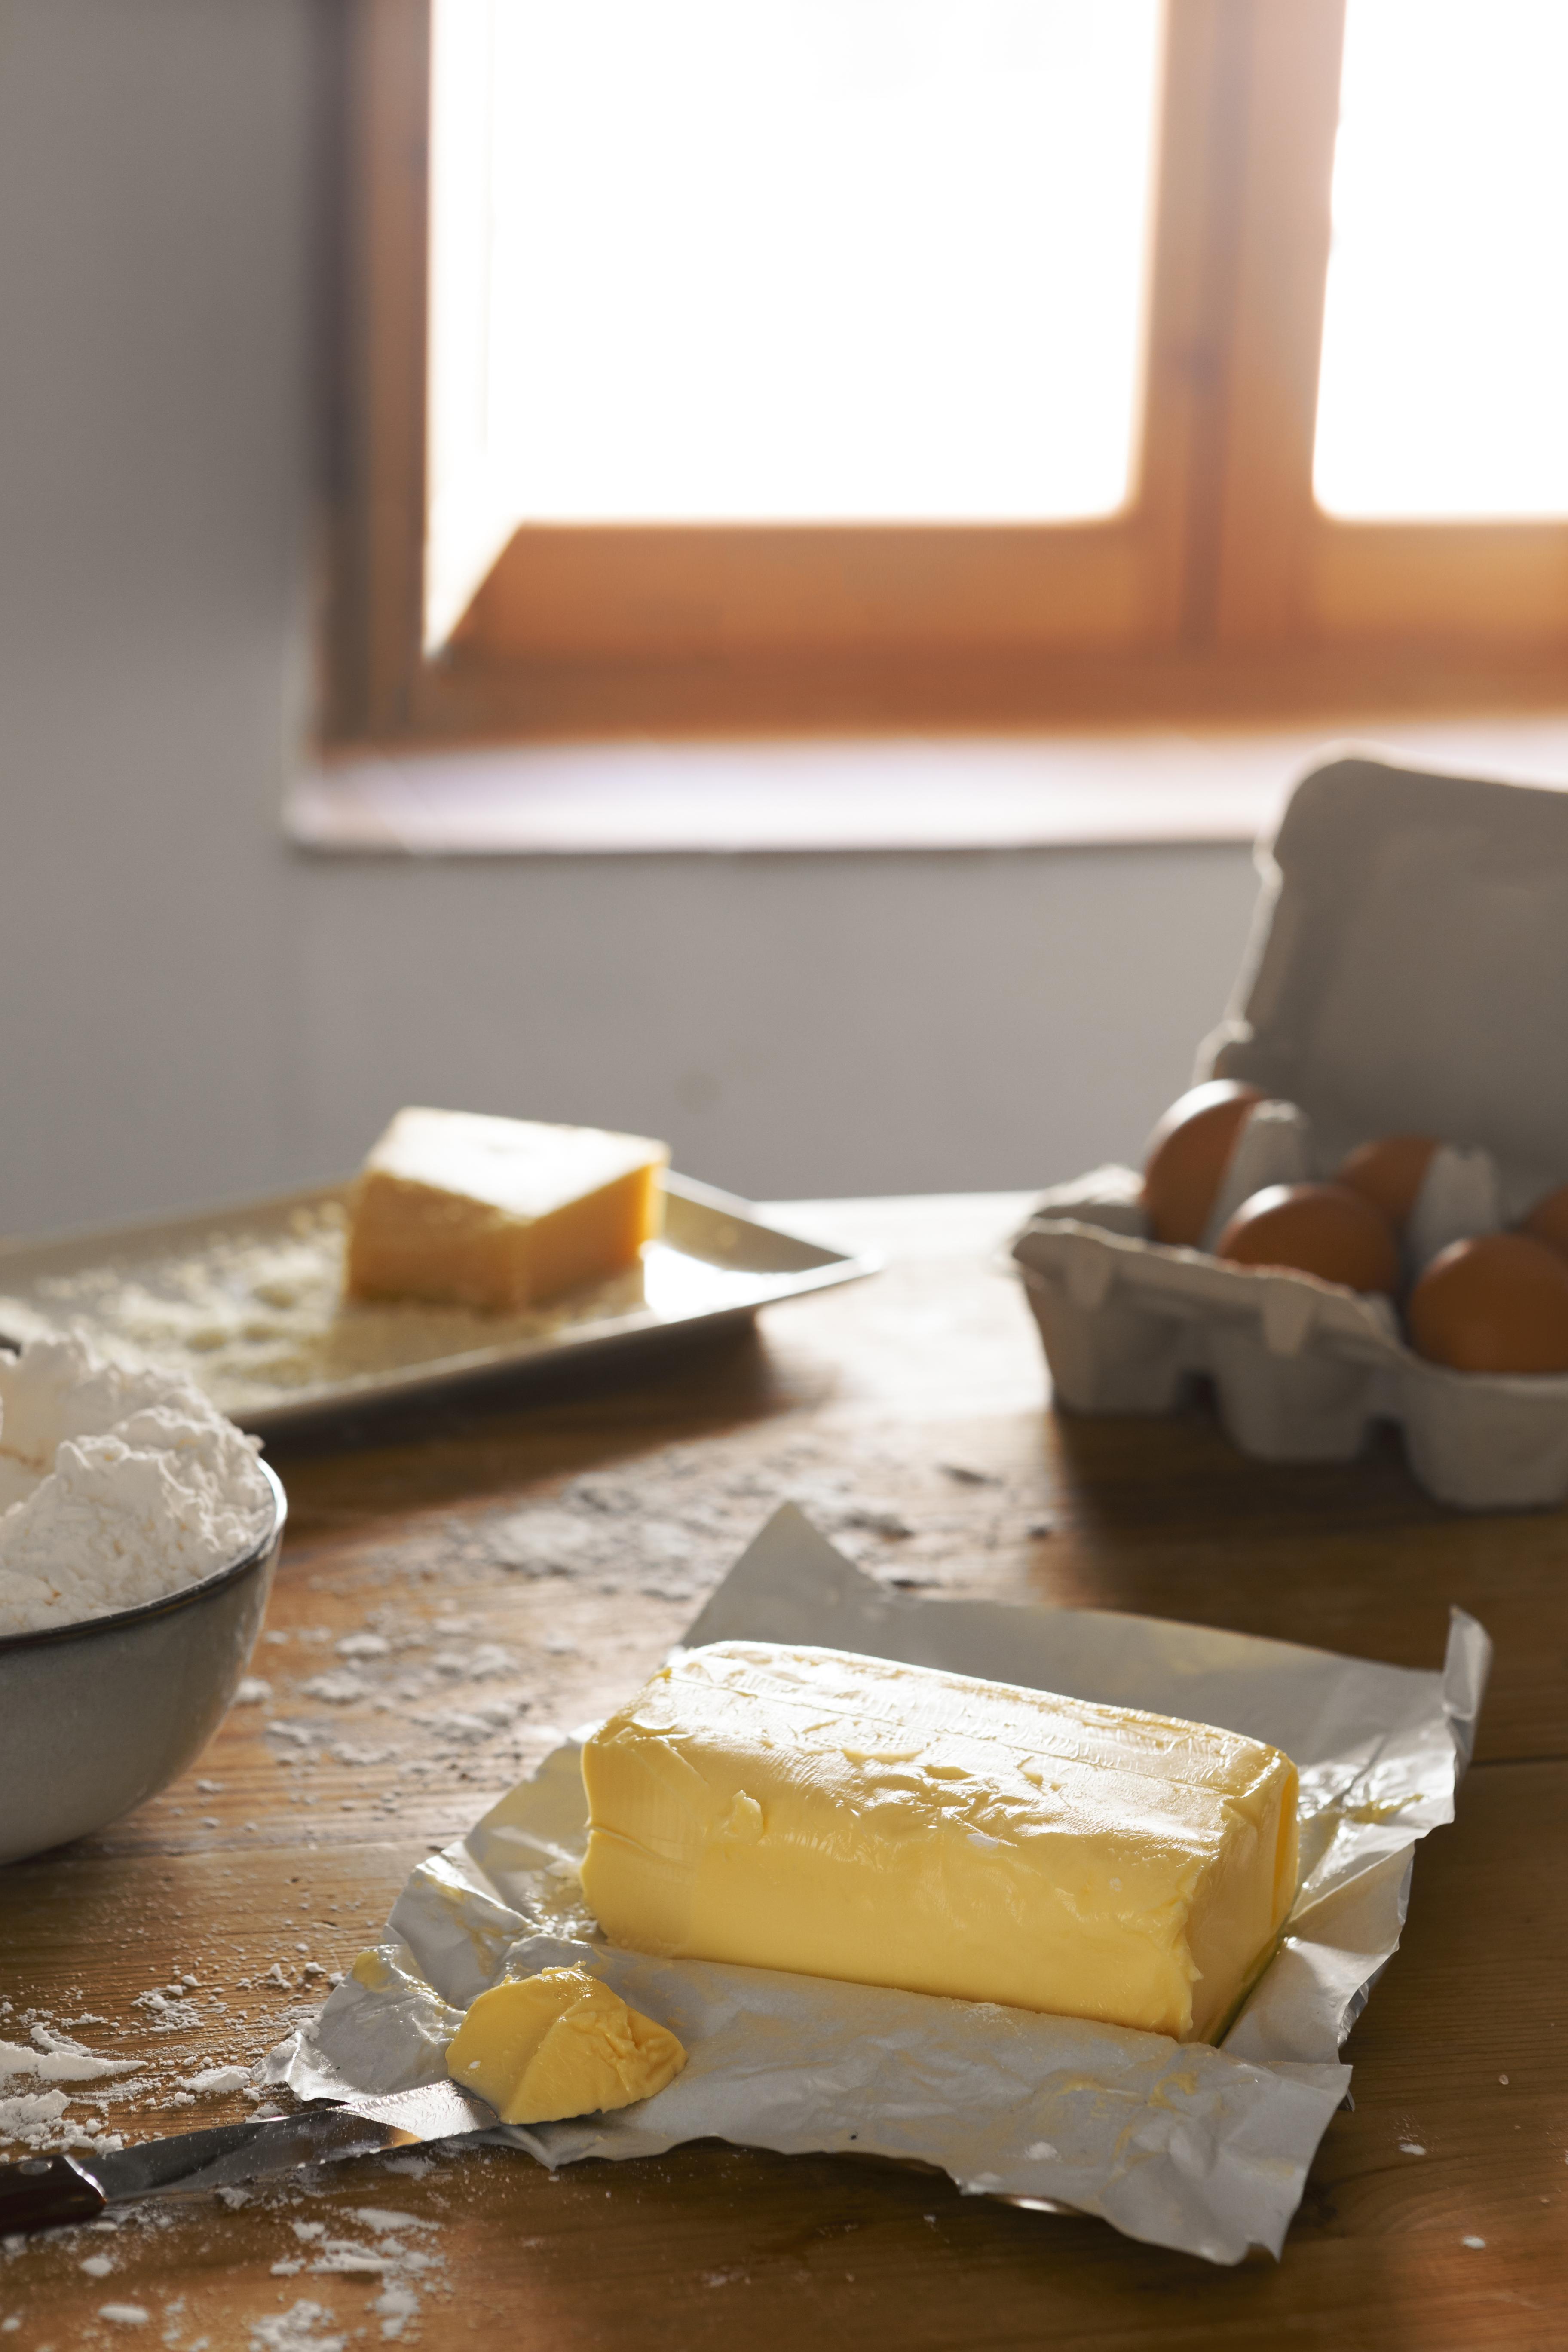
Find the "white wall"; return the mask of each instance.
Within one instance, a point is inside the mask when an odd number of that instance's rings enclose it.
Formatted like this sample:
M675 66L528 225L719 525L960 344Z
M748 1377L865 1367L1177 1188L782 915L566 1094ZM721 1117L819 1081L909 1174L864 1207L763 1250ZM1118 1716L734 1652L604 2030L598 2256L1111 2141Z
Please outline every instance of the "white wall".
M669 1136L689 1171L761 1195L1031 1184L1137 1147L1229 990L1255 891L1247 854L1229 848L850 857L494 859L447 864L310 858L283 846L277 816L304 674L300 557L308 468L309 120L313 68L310 0L9 0L0 16L0 1230L14 1233L262 1188L348 1166L399 1099L422 1099L641 1126Z
M289 0L13 0L0 16L0 1226L14 1231L265 1181L287 1156L289 1043L279 1020L278 978L288 967L286 877L273 820L295 651L299 528L303 466L306 7Z
M302 1129L330 1165L351 1164L391 1102L430 1098L573 1118L616 1119L670 1135L689 1171L763 1196L1027 1185L1138 1148L1157 1109L1187 1080L1198 1035L1219 1013L1237 961L1255 888L1244 853L1204 850L935 856L690 858L317 866L302 873L302 1004L308 1006Z

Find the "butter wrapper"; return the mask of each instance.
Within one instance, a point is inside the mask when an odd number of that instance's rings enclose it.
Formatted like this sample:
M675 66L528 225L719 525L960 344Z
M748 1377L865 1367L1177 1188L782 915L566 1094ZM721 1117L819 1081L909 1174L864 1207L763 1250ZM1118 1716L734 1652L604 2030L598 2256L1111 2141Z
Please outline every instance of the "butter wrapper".
M1219 2048L1034 2012L710 1962L662 1960L609 1946L583 1908L576 1875L587 1829L576 1739L557 1749L456 1844L416 1868L394 1907L381 1948L336 1989L313 2024L273 2053L269 2077L308 2098L396 2089L444 2074L444 2025L492 1982L577 1962L679 2035L689 2053L686 2070L658 2096L618 2113L487 2134L547 2164L650 2156L702 2136L781 2151L850 2152L918 2160L945 2170L963 2190L1100 2216L1131 2237L1231 2264L1256 2244L1279 2256L1316 2148L1352 2078L1340 2049L1400 1937L1416 1843L1453 1817L1456 1788L1468 1760L1491 1649L1480 1624L1456 1609L1442 1674L1412 1672L1271 1641L1114 1612L902 1596L854 1569L789 1504L779 1510L687 1631L689 1646L731 1637L823 1644L1215 1724L1282 1748L1300 1769L1302 1883L1280 1948Z

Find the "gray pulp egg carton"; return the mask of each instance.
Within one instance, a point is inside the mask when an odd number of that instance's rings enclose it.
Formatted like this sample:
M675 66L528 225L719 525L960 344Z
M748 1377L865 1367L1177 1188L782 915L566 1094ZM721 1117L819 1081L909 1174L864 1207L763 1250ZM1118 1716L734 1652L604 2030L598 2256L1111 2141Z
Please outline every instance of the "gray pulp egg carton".
M1314 769L1296 788L1271 847L1259 852L1264 892L1229 1014L1201 1049L1194 1076L1243 1079L1266 1096L1241 1133L1205 1242L1209 1244L1239 1201L1265 1184L1330 1174L1356 1143L1403 1131L1442 1138L1405 1236L1407 1278L1449 1241L1508 1225L1568 1177L1568 793L1415 771L1355 753ZM1568 1375L1509 1377L1450 1371L1413 1353L1390 1304L1295 1272L1249 1270L1149 1239L1136 1171L1108 1167L1045 1194L1014 1245L1061 1404L1079 1412L1148 1415L1173 1411L1192 1373L1212 1375L1224 1426L1243 1453L1271 1462L1351 1460L1378 1419L1399 1423L1415 1477L1439 1501L1473 1510L1550 1506L1568 1498Z

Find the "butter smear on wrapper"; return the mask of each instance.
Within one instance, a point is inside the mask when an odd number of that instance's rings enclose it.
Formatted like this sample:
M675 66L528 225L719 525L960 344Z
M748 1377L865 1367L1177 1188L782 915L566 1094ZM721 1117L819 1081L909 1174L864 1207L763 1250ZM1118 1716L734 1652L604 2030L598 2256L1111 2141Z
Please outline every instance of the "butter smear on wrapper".
M686 2064L686 2052L675 2034L627 2006L608 1986L578 1967L548 1969L523 1979L509 1979L477 1996L447 2050L447 2070L452 2079L488 2101L508 2125L533 2125L621 2108L663 2090Z
M1279 1750L1212 1727L829 1649L728 1640L679 1656L586 1742L582 1758L591 1830L581 1877L587 1903L612 1940L647 1952L768 1968L1089 2019L1193 2041L1215 2037L1270 1956L1297 1892L1297 1769Z

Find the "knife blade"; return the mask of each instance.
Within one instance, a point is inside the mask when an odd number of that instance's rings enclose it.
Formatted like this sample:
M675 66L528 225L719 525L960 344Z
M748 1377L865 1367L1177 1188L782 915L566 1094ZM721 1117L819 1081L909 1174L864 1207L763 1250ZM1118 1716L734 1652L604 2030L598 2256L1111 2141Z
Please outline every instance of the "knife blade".
M29 2158L0 2167L0 2238L92 2219L110 2204L156 2194L184 2194L213 2189L318 2163L462 2136L492 2127L500 2120L494 2108L476 2095L447 2080L390 2095L310 2104L293 2114L153 2139L122 2150Z

